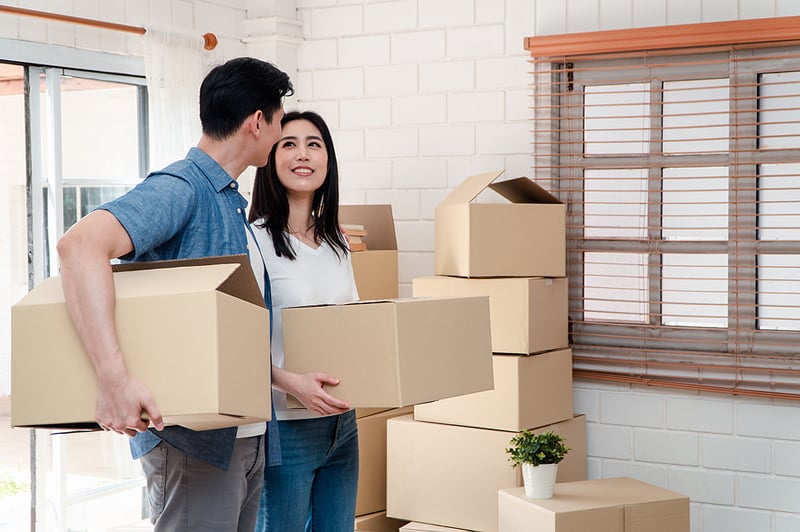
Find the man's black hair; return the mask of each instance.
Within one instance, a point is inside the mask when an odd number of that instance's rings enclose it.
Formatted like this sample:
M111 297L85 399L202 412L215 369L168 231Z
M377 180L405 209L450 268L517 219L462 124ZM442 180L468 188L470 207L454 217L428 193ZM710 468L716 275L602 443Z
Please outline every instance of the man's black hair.
M283 97L292 95L294 91L289 76L269 62L249 57L240 57L228 61L213 68L206 76L201 84L199 97L200 109L200 117L203 133L217 140L222 140L232 135L242 124L245 118L259 110L263 112L268 123L272 121L273 114L283 107Z

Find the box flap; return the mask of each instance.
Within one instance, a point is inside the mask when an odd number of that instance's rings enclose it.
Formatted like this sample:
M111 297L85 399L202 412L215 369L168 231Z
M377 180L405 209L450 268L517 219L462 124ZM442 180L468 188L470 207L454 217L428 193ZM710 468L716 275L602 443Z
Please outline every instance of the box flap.
M112 265L112 271L119 272L136 271L227 264L238 266L226 275L223 271L218 274L211 273L209 268L209 275L223 275L218 281L217 290L266 309L263 296L251 268L248 256L244 254L200 258L142 262L122 263Z
M393 217L391 205L339 205L339 222L345 224L353 224L364 225L368 235L362 238L368 250L397 250L397 244Z
M476 197L497 178L504 173L504 170L489 172L468 177L451 191L440 203L440 205L451 205L466 204L472 201Z
M562 204L558 199L532 180L526 177L517 178L497 183L489 184L490 188L513 203Z

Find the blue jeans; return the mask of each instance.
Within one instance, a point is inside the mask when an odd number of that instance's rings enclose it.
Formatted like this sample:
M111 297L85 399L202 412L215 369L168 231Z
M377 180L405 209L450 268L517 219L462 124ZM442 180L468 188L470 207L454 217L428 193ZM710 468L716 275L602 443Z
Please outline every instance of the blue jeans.
M266 467L256 532L349 532L353 531L358 479L358 437L355 410L339 415L300 420L280 421L279 427L282 456L281 465Z

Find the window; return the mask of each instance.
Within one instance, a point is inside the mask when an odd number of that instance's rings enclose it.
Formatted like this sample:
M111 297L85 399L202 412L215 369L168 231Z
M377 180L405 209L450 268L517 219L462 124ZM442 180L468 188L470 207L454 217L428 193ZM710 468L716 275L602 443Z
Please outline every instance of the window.
M101 203L124 193L144 177L147 168L146 127L146 91L141 78L88 72L71 69L32 67L28 68L31 86L38 86L40 91L30 90L31 111L30 115L33 194L42 194L43 202L39 211L34 200L34 218L41 218L43 250L39 255L42 262L33 264L46 277L56 272L50 261L55 260L54 245L59 235Z
M763 20L716 24L665 28L601 32L571 39L580 52L571 54L569 40L562 36L527 39L534 58L534 175L550 180L551 188L567 205L568 273L570 280L570 328L576 369L584 375L734 393L793 392L800 376L788 367L800 356L800 43L787 40L800 38L800 33L788 27L785 42L766 43L776 22ZM711 43L725 29L725 40Z
M0 404L5 412L10 392L10 307L28 291L31 285L57 273L54 248L57 237L96 206L125 192L144 177L148 161L145 82L144 76L94 71L88 68L59 68L0 61L0 177L0 373ZM0 520L17 530L31 528L32 506L28 496L35 498L36 526L45 529L103 529L142 518L142 477L138 463L130 461L127 440L108 433L51 435L45 430L28 431L8 430L9 454L19 457L19 469L0 471ZM78 61L60 54L71 62L109 64L109 58L83 53ZM36 47L17 44L7 50L36 51ZM28 471L29 460L21 455L30 450L34 460L32 471ZM48 50L47 59L57 55ZM47 334L45 323L41 333Z

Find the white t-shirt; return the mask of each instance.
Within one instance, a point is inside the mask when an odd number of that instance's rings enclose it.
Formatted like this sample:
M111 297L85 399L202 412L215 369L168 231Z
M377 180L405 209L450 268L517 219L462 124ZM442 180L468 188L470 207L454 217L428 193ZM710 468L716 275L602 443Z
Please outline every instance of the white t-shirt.
M277 256L271 237L265 228L258 228L259 219L252 227L269 272L271 286L273 310L272 362L275 366L284 367L284 357L282 323L282 309L288 307L322 304L340 304L358 300L350 255L345 255L340 251L338 255L326 242L315 249L289 234L289 241L296 255L295 260ZM321 417L312 411L301 408L288 409L286 401L286 393L273 389L273 397L277 418L281 420ZM263 265L257 253L250 247L250 262L256 278L263 293L264 276Z

